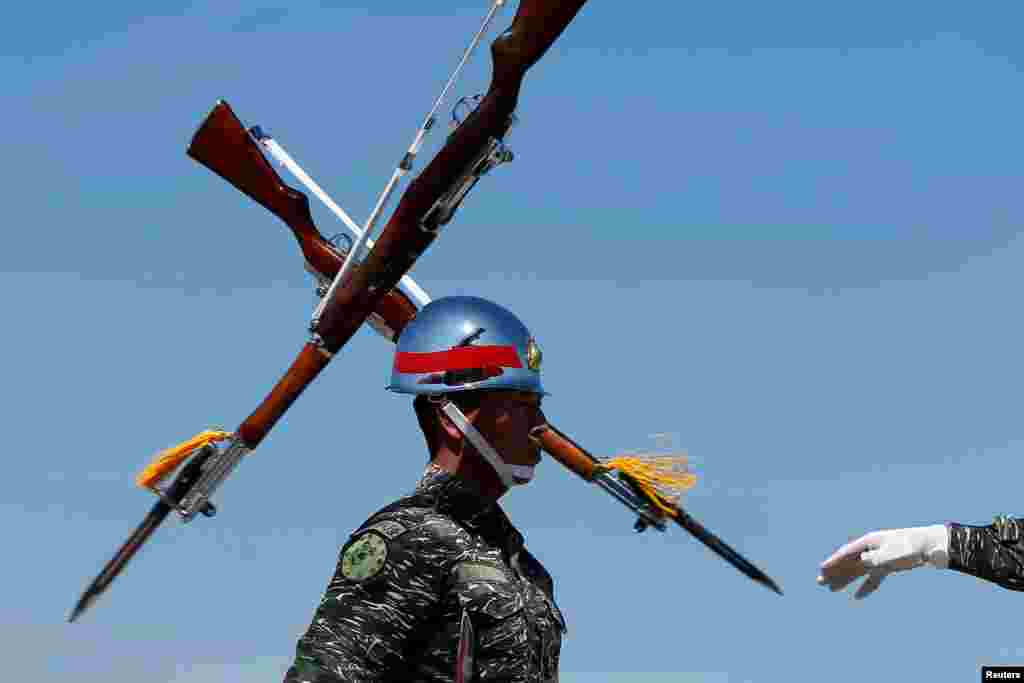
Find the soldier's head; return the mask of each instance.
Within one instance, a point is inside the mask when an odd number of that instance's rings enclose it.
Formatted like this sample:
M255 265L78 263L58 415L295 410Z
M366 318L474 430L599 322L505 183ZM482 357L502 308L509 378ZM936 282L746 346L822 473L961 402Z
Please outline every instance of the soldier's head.
M540 459L539 448L529 439L529 430L545 421L540 406L544 392L540 379L541 352L526 326L512 312L487 300L474 297L448 297L430 302L404 329L399 338L389 390L415 395L414 408L433 460L441 466L476 481L486 493L499 495L512 486L529 482Z

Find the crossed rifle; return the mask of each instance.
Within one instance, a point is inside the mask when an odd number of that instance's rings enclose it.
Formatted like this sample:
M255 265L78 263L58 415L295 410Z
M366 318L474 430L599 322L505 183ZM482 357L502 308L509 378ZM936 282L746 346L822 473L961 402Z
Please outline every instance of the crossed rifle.
M187 153L276 215L293 231L322 296L310 323L311 337L286 373L259 407L232 433L212 429L160 454L136 479L158 496L158 501L82 595L68 619L73 622L104 592L172 510L187 522L199 515L215 516L212 494L260 442L292 403L366 320L384 337L396 341L402 329L431 298L406 273L451 218L481 177L514 157L502 142L512 124L523 77L567 26L586 0L546 3L539 0L521 0L513 25L492 44L493 74L490 88L484 98L463 98L455 107L476 101L478 107L462 122L453 112L456 127L443 148L405 193L377 248L367 252L357 271L356 262L372 247L371 230L402 176L409 172L440 105L505 0L492 0L489 12L378 199L362 229L294 161L277 142L258 127L246 129L225 101L219 101L196 132ZM781 595L776 583L689 515L657 488L657 477L623 458L600 461L549 424L535 428L530 435L550 456L587 481L597 485L637 514L636 530L653 527L663 532L671 519L747 576ZM284 183L260 150L266 150L334 213L355 237L346 250L324 237L314 225L307 196ZM177 476L165 489L159 483L177 470ZM222 449L213 444L228 440Z

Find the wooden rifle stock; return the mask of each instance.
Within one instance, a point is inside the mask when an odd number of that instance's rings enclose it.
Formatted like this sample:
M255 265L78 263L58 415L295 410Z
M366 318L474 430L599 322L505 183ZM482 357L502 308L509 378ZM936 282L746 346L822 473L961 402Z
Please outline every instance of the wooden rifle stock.
M227 102L220 100L200 125L187 150L189 156L218 175L275 215L291 229L310 268L327 280L333 279L341 267L347 252L328 242L316 227L310 211L309 200L305 194L287 185L273 168ZM374 312L392 332L395 340L404 327L417 313L416 305L397 288L388 292L378 304Z

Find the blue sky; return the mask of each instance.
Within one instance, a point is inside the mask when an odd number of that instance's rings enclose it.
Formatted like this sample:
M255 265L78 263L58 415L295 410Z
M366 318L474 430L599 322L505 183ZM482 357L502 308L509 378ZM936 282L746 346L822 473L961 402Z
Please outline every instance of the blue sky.
M998 513L1018 514L1024 434L1019 417L1022 271L1022 66L1017 5L869 1L844 8L786 0L770 4L590 3L526 80L511 144L517 159L483 180L412 274L431 295L476 294L511 307L533 328L545 352L546 412L554 423L601 456L652 445L652 433L673 432L700 476L689 510L783 584L783 599L748 581L681 532L635 535L624 509L547 461L533 486L508 495L506 508L552 574L571 630L563 649L563 681L619 682L829 680L971 680L984 664L1024 662L1014 604L1019 596L966 576L926 569L891 578L863 604L815 586L816 565L842 543L869 530L955 521L985 523ZM392 348L368 330L359 334L221 491L217 519L168 524L80 624L63 623L78 594L153 502L132 480L153 453L216 423L233 428L252 411L298 352L315 299L292 238L272 216L184 155L191 134L218 98L226 98L247 124L264 126L358 220L362 222L486 9L485 3L394 3L295 2L282 5L229 2L14 6L0 32L6 242L0 253L0 293L7 322L2 360L7 456L0 503L7 544L0 628L10 679L192 683L279 681L351 528L414 484L426 456L408 400L384 392ZM490 57L481 50L460 81L459 96L486 89ZM342 228L319 204L314 213L325 234ZM438 128L421 155L420 170L444 140ZM494 29L509 25L511 2Z

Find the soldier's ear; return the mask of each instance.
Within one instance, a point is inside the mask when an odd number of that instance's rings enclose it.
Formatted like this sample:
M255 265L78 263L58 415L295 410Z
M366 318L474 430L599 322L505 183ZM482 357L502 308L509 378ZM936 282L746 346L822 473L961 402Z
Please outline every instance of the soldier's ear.
M450 399L471 424L476 422L485 397L485 392L468 391L454 394ZM445 435L456 443L460 443L464 441L463 433L441 408L437 403L430 404L434 409L441 435Z

